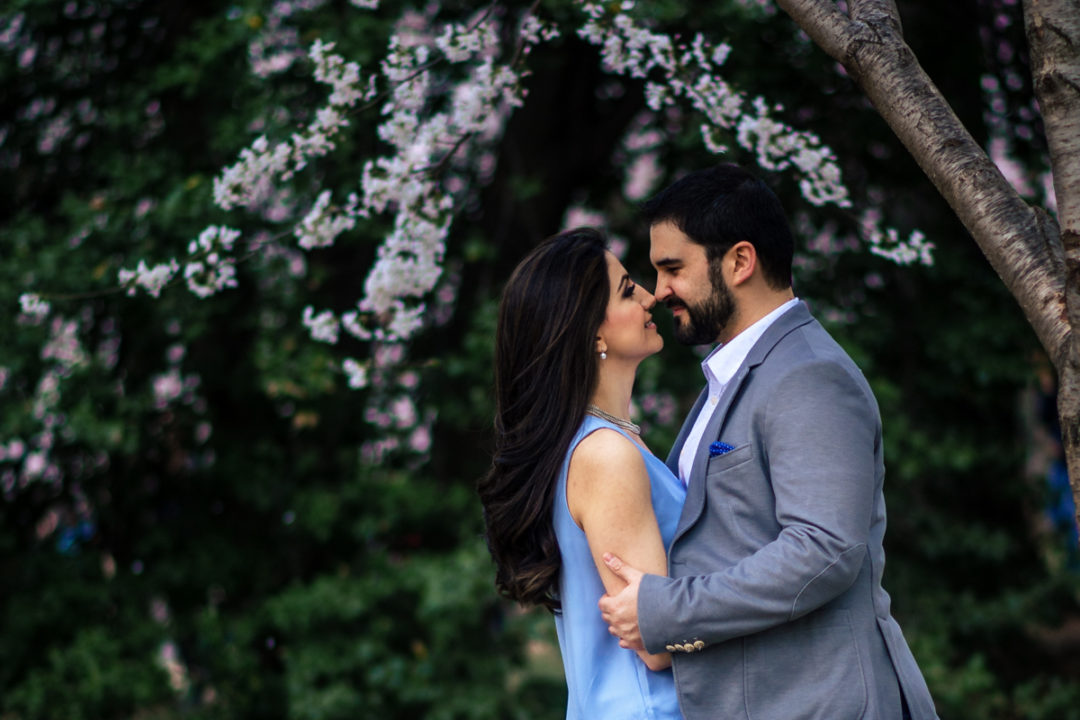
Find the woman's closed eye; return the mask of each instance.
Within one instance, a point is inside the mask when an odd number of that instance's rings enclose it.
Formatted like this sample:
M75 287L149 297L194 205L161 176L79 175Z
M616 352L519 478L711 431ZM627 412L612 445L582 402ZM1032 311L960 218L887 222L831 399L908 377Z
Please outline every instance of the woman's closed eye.
M628 299L632 297L637 287L635 283L628 283L623 291L623 297Z

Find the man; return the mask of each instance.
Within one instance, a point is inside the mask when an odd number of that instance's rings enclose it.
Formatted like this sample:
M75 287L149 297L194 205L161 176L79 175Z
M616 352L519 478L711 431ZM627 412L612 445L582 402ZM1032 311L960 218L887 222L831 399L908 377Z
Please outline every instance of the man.
M737 166L724 165L685 176L647 203L643 211L650 225L650 259L658 273L655 297L673 310L676 338L686 344L721 343L702 364L708 384L686 420L667 463L688 486L687 499L669 553L669 577L644 575L609 554L606 564L630 584L619 594L600 599L601 614L623 646L672 653L680 706L686 719L820 720L937 718L927 686L890 610L890 598L881 586L885 521L881 422L872 391L854 363L793 294L790 280L794 241L778 199L763 183Z

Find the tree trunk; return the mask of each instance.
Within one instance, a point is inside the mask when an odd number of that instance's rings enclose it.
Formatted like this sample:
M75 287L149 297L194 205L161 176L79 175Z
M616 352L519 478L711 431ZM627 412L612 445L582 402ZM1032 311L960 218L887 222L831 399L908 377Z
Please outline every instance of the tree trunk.
M1080 3L1076 0L1023 0L1025 28L1030 49L1035 92L1043 118L1053 173L1064 256L1066 281L1065 304L1070 329L1080 328ZM1069 477L1080 527L1080 352L1075 331L1067 336L1057 364L1059 385L1058 410Z
M1028 38L1032 48L1036 95L1044 116L1062 228L1046 210L1031 207L1015 191L956 116L902 37L901 20L894 0L849 0L846 15L834 0L777 0L777 4L827 53L842 64L958 216L1020 306L1058 372L1062 438L1074 500L1080 510L1080 354L1072 330L1080 325L1080 64L1080 0L1024 0Z

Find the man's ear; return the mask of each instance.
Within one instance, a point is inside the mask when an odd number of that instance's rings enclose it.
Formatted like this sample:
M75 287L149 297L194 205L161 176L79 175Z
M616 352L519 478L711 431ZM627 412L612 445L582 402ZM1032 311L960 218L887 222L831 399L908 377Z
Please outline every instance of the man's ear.
M744 283L752 277L757 267L756 249L749 241L740 241L731 247L727 254L731 269L730 285L735 286Z

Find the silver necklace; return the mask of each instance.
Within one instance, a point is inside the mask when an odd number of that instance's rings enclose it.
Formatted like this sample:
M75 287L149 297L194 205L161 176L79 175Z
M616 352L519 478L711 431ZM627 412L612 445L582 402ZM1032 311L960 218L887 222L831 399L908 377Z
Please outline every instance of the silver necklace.
M608 421L636 435L640 435L641 430L640 426L628 420L623 419L610 414L602 410L594 404L587 405L587 413Z

